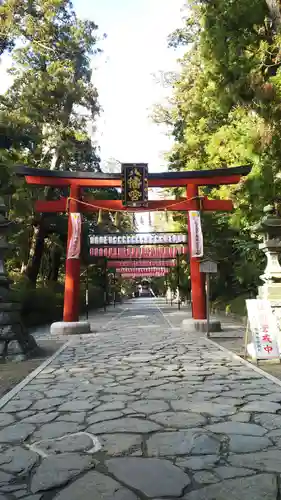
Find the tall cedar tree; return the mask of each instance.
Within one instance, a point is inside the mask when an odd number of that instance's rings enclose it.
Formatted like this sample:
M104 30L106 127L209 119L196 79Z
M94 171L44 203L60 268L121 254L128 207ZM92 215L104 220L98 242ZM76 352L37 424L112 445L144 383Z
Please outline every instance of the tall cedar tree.
M89 131L99 112L97 89L93 84L90 57L98 53L97 25L93 22L78 20L70 0L7 0L0 8L2 42L1 49L12 49L13 66L11 70L14 79L12 85L0 101L1 146L6 162L25 164L32 167L41 168L72 170L99 170L99 159L96 146L91 141ZM45 239L49 232L48 216L42 216L34 220L34 232L26 272L30 282L36 283L44 248ZM49 189L43 194L49 199L59 195L55 190ZM54 258L57 262L58 251L54 244ZM14 198L18 199L18 190ZM18 140L22 136L22 143Z
M174 86L173 95L169 106L156 112L156 119L166 123L174 139L174 146L169 156L169 166L170 170L191 169L211 169L244 164L252 165L252 174L238 186L203 190L207 196L233 199L235 206L234 215L216 214L204 214L203 220L206 252L212 254L220 264L220 275L213 288L215 296L231 300L239 295L255 293L264 264L256 241L252 239L252 226L261 218L264 205L275 202L281 195L280 179L281 175L281 63L280 2L272 0L216 0L212 2L205 0L189 0L184 26L171 35L169 41L170 45L176 47L180 44L186 46L186 52L181 61L181 74ZM186 228L186 222L181 216L178 221Z

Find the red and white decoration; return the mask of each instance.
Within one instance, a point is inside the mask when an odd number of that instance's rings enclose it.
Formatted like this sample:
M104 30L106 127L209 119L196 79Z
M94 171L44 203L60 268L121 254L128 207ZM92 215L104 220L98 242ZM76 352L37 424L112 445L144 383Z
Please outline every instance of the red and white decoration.
M120 269L124 267L131 267L129 268L134 269L137 267L150 267L148 268L155 267L157 268L162 267L175 267L176 265L176 261L175 259L153 260L140 260L142 259L134 261L126 260L119 260L121 261L115 260L111 260L110 263L110 267L117 268L115 269Z
M81 214L79 213L70 213L71 229L71 235L68 248L67 255L67 259L78 259L80 258L81 246L81 225L82 227Z
M258 299L248 299L246 303L248 315L248 323L252 335L252 339L256 360L271 359L279 359L280 355L278 345L278 340L279 332L276 318L273 314L269 301ZM250 353L251 349L248 345L248 352Z
M152 268L150 267L145 268L139 267L133 269L129 267L123 267L118 270L121 274L130 273L135 273L141 275L146 275L149 273L167 273L168 271L168 269L164 267L157 268L157 267Z
M115 259L119 258L124 259L133 259L144 258L148 259L155 258L176 258L177 254L188 254L188 247L180 245L178 246L147 247L99 247L90 247L90 256L95 257L106 257L110 259Z
M196 258L202 257L204 253L203 246L203 235L202 231L201 222L200 212L198 211L190 211L189 214L189 225L191 241L191 257L198 257Z
M159 277L163 277L168 274L168 270L164 271L149 271L145 273L142 273L133 271L129 272L121 273L121 277L131 279L138 278L143 277L141 278Z

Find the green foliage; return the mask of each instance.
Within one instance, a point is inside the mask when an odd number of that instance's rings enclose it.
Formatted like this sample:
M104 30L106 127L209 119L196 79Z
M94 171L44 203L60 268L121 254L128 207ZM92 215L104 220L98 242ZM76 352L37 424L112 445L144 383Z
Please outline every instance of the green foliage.
M21 311L24 324L28 327L33 327L45 324L49 324L57 320L61 320L63 311L63 304L64 288L62 283L59 283L54 286L46 286L42 283L36 288L31 286L26 278L22 278L14 284L11 289L11 296L13 300L21 303ZM89 279L89 309L94 310L103 306L103 288L93 283L93 279ZM85 299L85 281L81 280L80 295L80 314L82 317L86 310Z

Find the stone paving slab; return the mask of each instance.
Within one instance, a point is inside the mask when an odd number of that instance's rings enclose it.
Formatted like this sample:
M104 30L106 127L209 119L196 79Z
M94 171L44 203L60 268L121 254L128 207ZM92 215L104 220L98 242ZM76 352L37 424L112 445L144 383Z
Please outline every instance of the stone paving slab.
M109 317L99 318L99 332L75 339L3 406L0 411L0 500L72 500L76 499L91 500L153 500L182 498L189 500L268 500L281 498L280 484L281 462L281 387L193 331L181 331L179 324L186 311L178 313L160 301L138 299Z

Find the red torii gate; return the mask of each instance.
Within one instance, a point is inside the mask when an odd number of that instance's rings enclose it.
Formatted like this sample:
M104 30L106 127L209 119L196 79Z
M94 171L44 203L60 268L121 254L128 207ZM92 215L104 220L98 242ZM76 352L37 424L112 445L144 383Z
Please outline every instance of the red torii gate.
M33 185L70 188L69 197L65 197L52 201L35 201L35 211L49 213L55 212L82 213L97 211L103 209L114 211L163 211L167 210L174 211L230 211L234 208L231 200L212 200L199 195L199 186L214 186L236 184L240 181L242 176L248 175L252 169L247 166L210 170L152 173L148 175L148 188L186 187L186 197L179 200L149 200L147 208L125 208L121 200L99 200L86 198L82 193L83 188L120 188L122 183L121 174L58 171L54 171L21 167L17 169L18 175L24 176L27 183ZM66 258L66 269L64 303L64 313L63 318L66 323L78 321L79 313L80 259ZM206 309L204 276L199 269L200 259L190 257L190 264L193 310L193 316L195 320L206 320ZM69 216L68 231L68 247L71 237L71 220ZM191 249L190 233L188 230L188 245Z

